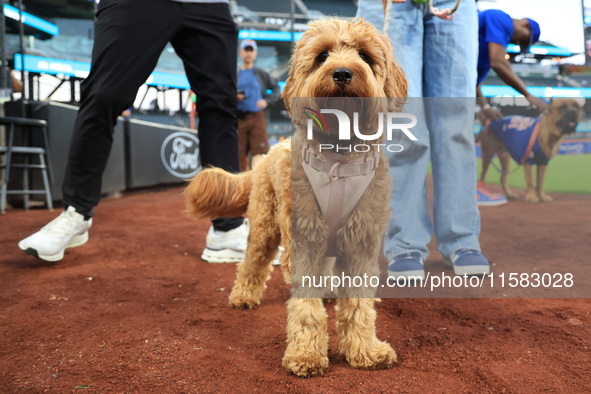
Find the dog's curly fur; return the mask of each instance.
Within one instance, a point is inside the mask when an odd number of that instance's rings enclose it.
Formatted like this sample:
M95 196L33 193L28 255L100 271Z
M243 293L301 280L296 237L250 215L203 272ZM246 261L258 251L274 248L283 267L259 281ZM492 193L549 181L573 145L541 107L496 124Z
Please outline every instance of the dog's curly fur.
M404 98L407 94L407 83L403 72L394 60L389 40L363 19L354 21L332 20L314 22L303 35L295 50L283 97L296 127L294 138L275 147L251 172L233 175L218 169L204 170L193 179L186 191L188 212L195 217L236 216L247 210L251 225L245 260L238 265L237 278L229 298L230 304L237 309L254 308L259 305L271 268L270 264L281 241L285 249L280 257L285 281L299 287L301 275L320 275L328 270L330 263L325 257L328 237L328 228L302 166L301 150L304 142L314 146L327 136L317 133L312 141L306 140L305 119L291 107L291 97L367 97ZM378 275L378 252L388 223L391 183L387 160L382 150L374 178L349 217L341 225L337 233L338 254L335 264L352 275L359 274ZM305 377L323 374L328 365L327 315L321 298L293 298L288 301L287 346L283 359L283 367L296 375ZM375 332L374 298L344 298L337 300L336 315L339 350L353 367L365 369L388 368L396 362L396 354L389 344L378 339ZM332 76L338 67L347 67L353 76L348 83L336 83ZM292 254L292 216L302 243ZM401 102L389 98L387 110L398 110ZM349 159L359 153L346 153Z

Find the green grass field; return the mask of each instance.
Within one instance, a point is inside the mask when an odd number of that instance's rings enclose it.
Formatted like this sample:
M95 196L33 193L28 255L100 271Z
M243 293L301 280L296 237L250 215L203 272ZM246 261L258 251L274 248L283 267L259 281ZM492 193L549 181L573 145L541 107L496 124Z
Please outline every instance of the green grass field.
M578 194L591 194L591 154L582 154L580 155L556 155L550 162L546 174L544 185L544 190L550 192L554 192ZM509 183L511 187L525 189L525 178L521 167L515 171L517 164L512 160L511 167L511 172L509 176ZM500 184L500 173L491 165L487 172L486 183ZM477 159L478 172L477 173L479 179L481 170L481 159ZM500 169L500 163L497 157L494 162ZM533 170L535 181L535 166Z

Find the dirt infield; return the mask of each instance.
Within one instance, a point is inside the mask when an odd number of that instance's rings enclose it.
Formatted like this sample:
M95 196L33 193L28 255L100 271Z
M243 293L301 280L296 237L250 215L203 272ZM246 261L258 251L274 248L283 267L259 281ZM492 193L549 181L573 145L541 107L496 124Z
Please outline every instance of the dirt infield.
M377 335L391 343L400 358L396 367L381 371L359 371L351 368L337 351L332 306L327 304L331 336L329 354L331 364L324 377L301 379L289 375L280 365L285 345L286 302L290 293L278 269L274 272L260 308L251 312L230 309L227 299L236 273L234 264L207 264L200 259L209 222L184 218L181 188L105 200L98 208L88 245L67 251L64 261L51 265L22 254L15 244L57 214L43 210L33 211L11 210L0 218L0 392L38 392L49 390L60 392L250 392L453 392L457 391L512 392L588 392L591 372L591 299L385 299L378 305ZM555 195L554 204L526 205L523 200L500 207L482 209L482 249L497 271L527 272L544 268L552 272L554 265L564 262L586 266L591 255L590 236L591 196ZM443 269L442 259L433 244L431 256L426 269Z

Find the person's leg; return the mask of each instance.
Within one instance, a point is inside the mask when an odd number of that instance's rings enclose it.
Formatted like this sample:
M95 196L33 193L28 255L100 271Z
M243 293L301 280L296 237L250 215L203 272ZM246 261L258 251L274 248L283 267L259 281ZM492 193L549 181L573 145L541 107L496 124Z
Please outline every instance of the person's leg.
M244 156L241 156L240 159L240 168L242 172L246 172L250 170L249 162L248 161L248 155Z
M454 253L464 249L480 253L479 237L480 227L480 216L476 201L476 165L473 130L475 101L476 67L478 44L476 39L478 26L475 2L468 1L461 4L453 20L444 21L432 16L426 19L425 28L425 96L429 97L426 108L427 123L430 130L431 156L434 191L433 208L435 234L439 250L448 261ZM450 8L453 4L453 0L441 0L434 3L437 8ZM483 259L488 270L488 263Z
M129 0L122 2L115 0L102 0L98 8L91 72L81 87L81 105L75 123L63 186L63 201L67 210L36 233L19 242L18 246L27 253L48 261L62 260L65 249L82 245L88 240L88 230L92 223L93 210L100 200L101 180L111 147L113 127L119 114L130 106L140 85L147 79L168 39L174 35L176 23L180 14L180 4L155 0Z
M75 123L65 177L62 187L64 206L74 206L77 211L88 217L93 215L93 208L99 203L102 177L112 144L113 127L122 111L131 106L138 89L145 81L155 66L162 50L177 29L181 6L175 3L150 0L130 0L123 2L112 0L102 0L98 9L92 58L91 72L81 85L81 104Z
M203 167L214 166L232 172L240 172L238 149L237 118L237 89L236 85L237 73L237 29L227 4L221 3L203 3L199 4L183 3L183 27L171 41L175 50L183 61L189 82L198 99L197 103L200 120L198 134L200 142L200 153ZM223 231L219 226L222 222L224 228L235 228L243 224L243 218L219 218L214 224L218 230Z
M183 27L171 41L175 50L182 59L191 87L198 97L197 103L200 120L198 134L200 141L201 159L203 167L214 166L232 172L239 172L238 156L236 67L237 63L237 29L226 3L183 3Z
M425 180L429 157L429 141L428 132L423 122L411 130L418 140L411 141L401 133L395 136L396 140L387 143L400 143L404 148L403 152L389 154L390 172L393 182L393 191L391 201L392 213L384 243L384 253L390 263L400 256L405 256L411 252L415 264L403 263L400 269L395 266L395 271L422 271L422 262L428 255L427 245L430 240L432 232L432 224L429 216L426 184ZM393 4L389 32L394 56L405 72L409 88L407 104L404 111L415 115L421 120L423 110L421 100L423 85L423 22L424 8L411 1L401 4ZM378 28L382 30L384 14L381 2L360 0L357 15L364 17ZM414 265L416 269L410 269Z
M238 120L238 128L239 150L239 156L240 168L242 172L249 171L248 156L248 142L249 128L248 121L245 116L244 118Z
M182 59L191 88L197 95L197 108L200 118L198 134L200 142L200 153L203 167L214 166L232 172L240 172L238 148L237 117L237 29L227 3L181 3L182 10L182 29L172 38L171 42L176 52ZM202 258L210 262L234 262L243 260L248 230L248 225L241 216L237 218L215 218L206 240L207 245Z
M264 111L260 111L253 114L252 124L249 141L250 151L252 158L251 168L254 168L263 157L269 150L269 146L267 132L267 125L265 113Z

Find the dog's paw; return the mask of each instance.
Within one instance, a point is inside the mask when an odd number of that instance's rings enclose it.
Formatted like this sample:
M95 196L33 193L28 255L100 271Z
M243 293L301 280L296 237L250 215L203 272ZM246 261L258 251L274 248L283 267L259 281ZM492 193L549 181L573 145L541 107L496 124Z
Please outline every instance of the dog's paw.
M513 193L509 193L505 195L508 200L516 200L518 199L518 195L517 195Z
M370 370L390 368L393 364L397 362L397 356L395 352L387 342L377 340L364 347L360 348L356 354L352 354L352 352L346 354L349 364L353 367L359 369L366 369Z
M233 290L229 297L229 302L232 307L236 309L253 309L257 308L260 304L260 300L240 294L235 294Z
M539 197L535 194L531 194L527 193L525 197L525 201L528 203L539 203L540 201Z
M291 373L297 376L304 378L323 375L329 364L328 357L325 355L316 357L308 356L286 355L283 358L282 365Z
M554 201L552 197L544 193L539 193L541 194L538 194L539 199L543 202L550 202Z

